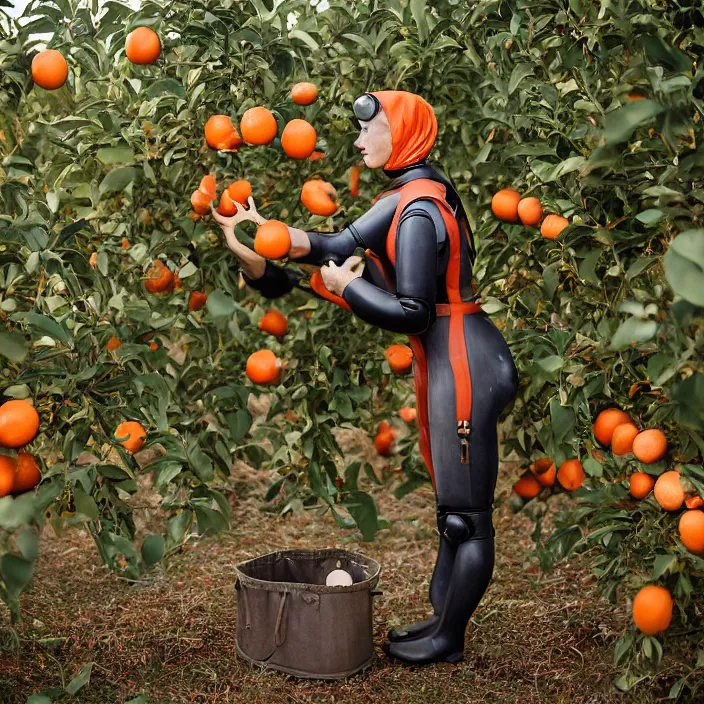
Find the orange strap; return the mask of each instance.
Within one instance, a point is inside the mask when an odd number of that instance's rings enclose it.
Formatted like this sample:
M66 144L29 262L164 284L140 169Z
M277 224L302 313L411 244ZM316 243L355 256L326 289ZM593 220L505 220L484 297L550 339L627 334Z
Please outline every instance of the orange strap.
M405 207L412 202L419 199L433 200L439 207L450 241L450 255L446 275L447 294L449 302L449 355L455 381L456 415L458 421L471 419L472 397L471 379L464 334L464 314L477 311L471 303L465 311L466 302L462 301L459 286L461 252L459 226L446 199L446 189L443 184L427 179L416 179L403 185L400 190L401 194L387 238L386 249L389 258L395 267L396 257L396 232L399 218Z
M474 302L463 302L458 304L446 303L442 303L436 304L436 314L439 316L446 316L451 315L452 311L457 311L463 314L471 314L481 312L482 310L481 306Z

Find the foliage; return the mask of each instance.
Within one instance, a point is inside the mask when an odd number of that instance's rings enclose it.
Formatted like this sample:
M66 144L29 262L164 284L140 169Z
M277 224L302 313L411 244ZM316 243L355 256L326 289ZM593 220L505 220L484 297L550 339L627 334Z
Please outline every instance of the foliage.
M700 479L703 435L701 271L704 267L701 126L704 70L695 60L704 47L704 17L695 3L648 0L572 0L331 2L325 11L303 0L144 3L138 14L115 0L100 8L71 0L31 3L24 26L15 23L0 41L0 239L0 312L7 325L0 348L8 360L2 387L6 397L32 396L43 419L42 433L31 449L45 460L44 479L37 496L0 500L0 525L11 548L0 564L6 595L12 604L31 574L36 549L29 536L48 517L55 526L86 521L108 566L132 580L193 531L217 530L227 523L227 478L233 456L279 470L268 499L281 498L277 511L327 504L342 526L357 525L367 539L383 524L370 497L358 489L358 463L338 477L334 427L349 423L369 429L407 402L408 382L389 377L382 350L391 342L403 342L299 291L275 302L292 320L289 335L278 343L255 329L267 302L240 286L232 260L207 221L190 220L188 198L206 172L215 171L220 182L249 178L262 213L305 228L335 229L362 214L385 181L383 175L362 170L359 200L346 189L348 169L356 162L350 106L355 95L370 88L407 89L427 97L438 115L440 130L434 155L464 196L481 253L476 273L484 304L510 342L524 381L514 411L505 423L505 450L525 459L581 457L590 479L564 529L538 550L545 565L574 547L590 548L607 595L654 580L670 586L677 601L677 620L664 642L687 640L672 697L695 692L701 672L701 603L701 565L675 542L676 518L658 513L650 500L636 505L626 500L623 477L639 463L595 453L591 421L605 405L621 405L642 427L661 426L670 440L670 460L643 468L656 475L680 461L692 479ZM269 146L218 153L203 146L203 124L215 112L238 117L257 103L272 109L281 129L288 120L302 116L316 126L322 161L287 160L277 139ZM118 421L139 419L166 453L148 465L166 518L163 534L150 537L140 549L129 500L144 469L110 440ZM491 195L506 186L540 198L547 212L561 213L573 223L556 241L543 240L536 229L497 222L490 212ZM252 429L246 400L254 388L243 375L247 354L266 345L290 363L266 422ZM70 63L70 83L52 94L32 86L29 74L34 32L48 32ZM191 288L210 292L203 314L188 314L184 292L160 298L145 293L140 278L159 255ZM331 219L307 215L298 201L300 186L315 174L333 183L342 197L343 212ZM123 57L124 36L140 23L159 31L166 50L155 66L133 66ZM627 689L641 678L642 655L657 659L659 639L624 635L616 659L630 664L619 685ZM409 442L401 454L407 492L428 478ZM287 90L300 79L318 84L320 100L304 109L292 103ZM113 354L103 348L113 333L125 343ZM162 340L158 352L147 347L153 335ZM87 449L98 461L78 463Z

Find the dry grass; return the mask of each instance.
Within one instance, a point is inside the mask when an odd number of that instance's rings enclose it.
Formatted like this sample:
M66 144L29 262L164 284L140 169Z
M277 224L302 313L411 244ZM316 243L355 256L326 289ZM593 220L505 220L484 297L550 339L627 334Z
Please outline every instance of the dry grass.
M107 704L146 694L151 702L256 703L277 704L305 702L402 702L408 704L434 702L560 702L582 704L635 701L613 689L612 644L625 616L593 595L593 579L579 562L563 565L551 575L542 575L532 554L531 523L522 515L512 516L503 504L496 509L497 559L493 582L470 623L464 663L409 667L387 658L380 648L389 627L426 617L429 608L427 594L436 548L433 495L425 488L397 502L388 484L374 491L381 513L393 523L371 544L358 543L354 531L340 531L330 516L319 517L314 511L285 518L259 510L261 487L239 476L237 487L249 486L250 495L234 501L232 531L191 544L147 585L132 585L113 576L100 564L89 536L74 533L59 539L45 532L35 580L23 599L19 646L5 651L0 661L0 704L24 704L29 694L70 681L83 664L95 662L91 682L72 701ZM339 546L365 553L382 563L381 596L375 598L375 644L379 660L370 672L336 683L302 680L246 667L235 655L234 563L277 548Z

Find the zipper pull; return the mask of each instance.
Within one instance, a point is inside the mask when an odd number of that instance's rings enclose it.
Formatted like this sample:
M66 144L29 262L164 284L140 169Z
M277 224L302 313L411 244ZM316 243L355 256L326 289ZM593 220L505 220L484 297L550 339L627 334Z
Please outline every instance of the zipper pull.
M460 460L461 464L469 464L469 442L468 438L471 432L469 422L467 419L462 421L458 421L457 433L460 438Z

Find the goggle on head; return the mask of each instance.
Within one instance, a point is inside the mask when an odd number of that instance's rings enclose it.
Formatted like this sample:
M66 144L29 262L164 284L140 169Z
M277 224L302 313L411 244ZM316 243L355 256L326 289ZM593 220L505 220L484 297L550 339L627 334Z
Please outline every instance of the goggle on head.
M375 96L369 93L364 93L354 100L353 108L354 116L358 122L363 121L367 122L373 119L382 109L381 103L379 101Z

